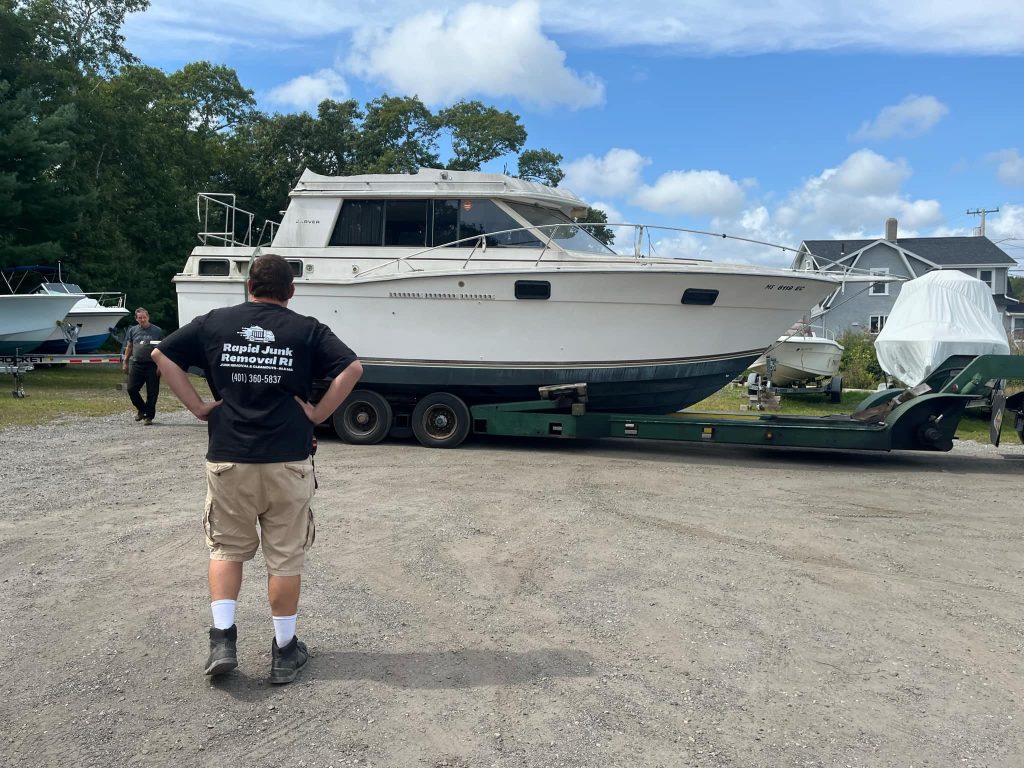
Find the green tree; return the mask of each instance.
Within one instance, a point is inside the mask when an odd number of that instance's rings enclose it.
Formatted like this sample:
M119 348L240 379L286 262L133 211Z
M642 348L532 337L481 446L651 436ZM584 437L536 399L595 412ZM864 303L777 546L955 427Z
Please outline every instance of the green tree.
M478 101L462 101L441 111L437 117L437 125L450 132L454 158L448 163L448 169L478 171L484 163L502 156L518 152L526 142L527 134L525 128L519 123L519 116L507 111L501 112Z
M605 245L611 246L614 241L614 231L608 227L602 225L608 222L607 215L604 210L588 207L584 215L576 218L579 223L591 223L595 225L586 227L586 229Z
M546 149L525 150L518 155L518 178L539 182L555 188L563 180L565 175L560 166L563 156Z
M21 12L14 0L0 0L0 265L11 266L18 263L55 260L63 254L61 240L71 231L75 208L81 203L81 193L66 183L61 170L73 159L71 139L76 128L77 113L73 105L55 100L49 83L65 76L77 77L77 73L59 73L61 66L46 62L45 50L40 48L36 26L28 14Z
M429 110L417 97L393 97L386 94L367 103L359 132L355 162L360 173L415 173L420 167L435 167L441 163L436 153L438 130L437 122Z
M50 60L65 60L84 73L92 74L115 71L120 65L137 60L126 48L124 39L120 32L127 14L146 10L150 5L149 0L29 0L19 4L37 32L37 38L47 52Z

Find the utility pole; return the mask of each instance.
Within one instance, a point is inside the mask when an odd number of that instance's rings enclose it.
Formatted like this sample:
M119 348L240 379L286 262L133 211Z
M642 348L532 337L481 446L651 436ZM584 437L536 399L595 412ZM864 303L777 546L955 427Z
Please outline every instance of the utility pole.
M985 232L986 214L999 212L999 208L990 210L982 209L968 209L966 212L967 215L980 215L980 226L977 230L978 236L985 237Z

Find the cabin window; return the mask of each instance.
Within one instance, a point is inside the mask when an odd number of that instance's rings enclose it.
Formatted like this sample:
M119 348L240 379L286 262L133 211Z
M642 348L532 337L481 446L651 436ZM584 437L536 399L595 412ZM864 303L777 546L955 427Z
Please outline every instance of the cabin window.
M386 202L384 222L384 246L402 246L423 247L427 245L428 200L396 200Z
M518 299L530 299L545 300L550 298L551 292L550 282L545 281L519 280L515 284L515 297Z
M345 200L329 242L329 246L382 246L384 216L384 200Z
M456 199L439 199L433 200L432 213L433 217L432 226L432 246L439 246L451 243L458 239L458 226L460 201Z
M871 315L869 321L869 333L876 334L880 332L884 327L887 319L887 315Z
M226 259L200 259L198 267L198 275L203 276L228 276L230 272L230 262Z
M293 277L302 277L303 273L303 262L300 260L287 260L288 264L290 265Z
M719 292L717 289L704 289L690 288L685 290L681 300L681 304L689 305L709 306L714 304L718 298Z
M993 288L993 270L988 270L983 269L978 271L978 278L988 286L991 291Z
M871 295L888 295L889 293L888 287L889 285L886 281L881 283L874 283L871 285L870 292ZM889 275L889 268L873 268L869 271L871 275L885 276Z
M459 212L459 239L471 238L475 235L497 232L502 233L485 237L487 247L541 247L541 242L528 231L522 229L522 225L498 207L492 200L482 199L465 199L460 201ZM478 239L460 243L460 247L472 247L478 244ZM510 232L504 230L519 230Z

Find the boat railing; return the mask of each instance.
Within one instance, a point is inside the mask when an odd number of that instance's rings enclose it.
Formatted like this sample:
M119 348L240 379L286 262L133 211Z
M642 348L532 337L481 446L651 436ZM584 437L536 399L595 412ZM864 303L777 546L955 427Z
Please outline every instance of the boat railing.
M573 236L579 230L585 231L597 240L592 230L597 227L622 229L633 228L632 242L633 254L622 254L610 250L605 254L595 254L591 257L579 257L580 251L573 250L574 262L584 264L621 263L625 258L641 263L654 256L655 243L650 236L651 230L687 231L680 228L641 224L613 224L602 222L564 222L506 229L477 234L407 254L357 272L355 276L362 276L396 265L399 270L404 263L412 271L421 271L410 262L432 258L436 251L459 246L473 246L463 260L462 268L466 269L472 260L490 248L510 246L488 245L488 239L518 233L540 234L541 247L533 266L538 266L550 252L569 253L568 249L557 242ZM696 262L706 262L710 260L688 257L679 261ZM647 249L643 247L646 241Z
M202 229L197 235L201 245L212 245L248 247L259 246L271 243L280 224L269 219L265 220L254 242L255 214L239 207L234 193L200 192L197 196L196 210Z

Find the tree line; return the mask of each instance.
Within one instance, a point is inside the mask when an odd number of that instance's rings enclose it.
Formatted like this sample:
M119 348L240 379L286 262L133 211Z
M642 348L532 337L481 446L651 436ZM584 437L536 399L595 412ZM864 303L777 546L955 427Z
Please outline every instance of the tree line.
M313 114L269 114L258 109L251 89L244 87L233 68L204 61L190 63L171 74L144 64L126 48L121 29L127 14L146 10L150 0L0 0L0 267L61 262L66 275L89 291L125 290L132 306L147 305L155 322L164 327L176 327L176 298L171 280L196 242L195 195L201 191L235 192L239 206L256 214L256 220L276 219L303 168L329 175L414 172L423 166L476 171L484 164L505 157L517 176L556 186L563 177L560 155L546 148L527 148L527 133L519 116L476 101L463 101L433 112L417 98L383 95L368 102L324 100ZM608 221L602 211L591 210L583 221Z

